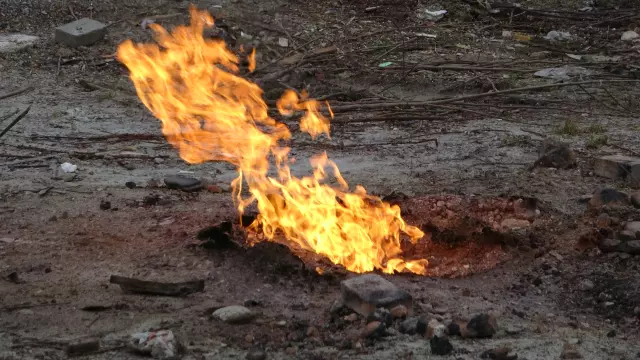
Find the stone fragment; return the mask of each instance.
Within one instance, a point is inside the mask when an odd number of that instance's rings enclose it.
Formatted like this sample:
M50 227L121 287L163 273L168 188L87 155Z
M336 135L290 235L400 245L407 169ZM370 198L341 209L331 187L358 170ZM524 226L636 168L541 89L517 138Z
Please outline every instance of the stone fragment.
M625 193L611 188L604 188L595 192L589 202L589 207L594 209L599 208L605 205L610 206L626 206L630 204L629 196Z
M493 336L497 331L497 320L495 315L491 314L480 314L473 317L465 326L461 328L461 333L462 337L467 338L489 338Z
M189 192L198 191L202 189L202 182L199 180L194 178L181 175L173 175L165 177L164 182L169 189L175 189L184 191Z
M613 252L618 251L620 246L622 242L620 240L614 239L605 239L600 242L599 247L601 251L606 252Z
M416 325L416 333L422 336L426 336L427 330L427 323L426 318L422 317L420 317L417 322Z
M71 47L87 46L95 43L104 38L107 32L107 26L93 19L83 18L58 27L55 32L55 40L60 43L64 44Z
M392 308L398 305L402 305L406 307L408 315L412 315L412 299L411 295L380 276L375 274L365 274L345 280L341 282L341 293L344 304L365 317L371 314L379 307Z
M236 305L224 307L213 312L212 317L220 320L227 323L234 324L243 324L251 322L254 319L255 315L252 311L242 306Z
M447 331L448 335L453 336L461 336L461 327L459 323L454 321L447 325Z
M442 356L447 355L453 351L453 346L447 338L443 338L435 336L430 339L430 343L431 353L435 355L440 355Z
M13 33L15 34L0 34L0 53L10 53L22 50L32 46L40 39L35 36Z
M635 157L620 155L610 155L601 157L595 160L594 167L594 173L599 176L611 179L625 179L634 182L640 181L640 157Z
M560 359L582 359L582 356L578 351L574 345L569 345L571 344L566 343L563 348L562 352L560 356Z
M630 30L629 31L625 31L621 36L621 40L624 41L632 41L640 38L640 34L637 33L637 32Z
M84 338L86 339L81 339L73 341L68 344L66 348L66 353L70 356L75 356L87 354L98 351L100 348L100 339L96 338Z

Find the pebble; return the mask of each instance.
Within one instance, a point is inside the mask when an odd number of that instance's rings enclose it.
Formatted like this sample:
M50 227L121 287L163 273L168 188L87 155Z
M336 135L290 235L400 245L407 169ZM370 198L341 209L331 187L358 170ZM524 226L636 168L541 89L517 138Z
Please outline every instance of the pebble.
M439 336L435 336L430 339L430 343L431 353L435 355L447 355L453 351L453 347L449 340L445 337L446 338L437 337Z
M357 321L358 317L358 314L354 313L351 314L344 317L344 320L348 322L353 322Z
M411 335L417 334L417 330L418 318L414 317L410 317L403 321L399 324L398 329L401 333Z
M378 321L374 321L369 323L368 323L363 334L364 337L369 338L378 338L384 335L386 330L386 325L382 322Z
M621 243L621 241L616 239L605 239L600 242L599 247L601 251L606 252L614 252L618 250L619 246Z
M481 359L502 360L515 360L519 358L516 354L510 355L511 349L507 347L500 347L498 348L492 349L484 351L480 356Z
M612 330L608 332L606 336L610 338L615 337L616 335L616 331L614 330Z
M459 323L455 322L452 322L447 325L447 331L448 335L453 336L461 336L461 327Z
M212 317L220 320L227 323L234 324L243 324L251 322L255 318L255 314L250 310L245 307L237 305L234 305L221 308L212 313Z
M427 332L427 322L425 318L424 317L420 317L422 318L419 318L416 324L416 333L422 336L425 336Z
M202 183L200 180L182 175L172 175L164 178L164 182L166 186L170 189L175 189L184 191L189 192L198 191L202 189Z
M101 210L109 210L111 207L111 201L101 200L99 206Z
M582 359L582 356L575 347L576 346L566 343L563 348L562 352L560 356L561 359Z
M634 315L638 316L639 314L640 316L640 306L636 307L634 309Z
M129 189L133 189L137 187L136 183L132 181L129 181L125 183L125 186Z
M632 222L628 222L625 226L625 230L628 231L635 233L636 233L640 232L640 221L630 221Z
M496 333L497 329L497 320L495 314L480 314L475 316L461 329L461 333L464 338L487 338L491 337Z
M434 308L432 312L436 314L444 315L445 314L449 312L449 309L446 307L442 306L438 306Z
M589 202L589 206L592 208L598 208L604 205L615 206L624 206L630 203L629 197L626 193L610 188L605 188L599 190L595 192Z
M398 305L390 310L391 315L393 319L403 319L407 317L408 313L408 312L407 308L403 305Z

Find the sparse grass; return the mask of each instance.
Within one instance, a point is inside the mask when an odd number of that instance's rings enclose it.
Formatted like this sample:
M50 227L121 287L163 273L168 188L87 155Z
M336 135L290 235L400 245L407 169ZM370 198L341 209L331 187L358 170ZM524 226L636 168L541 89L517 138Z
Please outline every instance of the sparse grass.
M585 133L590 134L601 134L606 133L607 130L606 129L603 125L599 124L594 124L592 125L591 125L584 130Z
M580 130L578 126L573 120L569 119L567 119L561 126L556 129L555 133L559 135L568 136L574 136L579 134Z
M587 140L586 144L586 148L589 149L597 149L601 147L602 146L607 145L608 141L608 137L606 135L598 134L591 134Z
M530 137L525 135L507 135L501 139L501 147L505 147L524 146L530 143Z

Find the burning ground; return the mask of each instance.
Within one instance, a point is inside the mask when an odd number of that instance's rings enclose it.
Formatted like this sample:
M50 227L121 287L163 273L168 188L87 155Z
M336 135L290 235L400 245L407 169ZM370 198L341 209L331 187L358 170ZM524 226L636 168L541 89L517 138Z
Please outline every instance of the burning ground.
M2 130L20 114L26 115L1 137L2 229L0 234L1 358L64 358L77 351L87 359L130 359L133 355L127 345L131 334L168 329L182 344L181 358L635 358L638 354L639 265L635 240L638 215L632 160L601 158L613 154L637 156L637 41L621 39L626 31L636 31L638 13L622 3L579 11L584 4L567 4L550 11L547 4L529 4L529 10L503 4L491 8L455 1L441 20L430 2L424 8L408 2L299 3L204 2L195 4L216 16L216 27L204 31L208 38L224 41L239 58L237 75L265 91L249 96L255 127L225 127L218 120L230 120L237 125L239 113L217 112L193 96L181 98L180 106L169 108L164 101L212 91L166 94L131 82L141 69L115 53L127 38L139 43L152 43L151 22L170 30L189 23L188 3L104 2L92 6L76 2L11 3L1 10L3 31L41 36L33 48L0 54L0 96L31 85L33 88L0 100ZM322 201L311 201L314 211L297 209L294 224L317 222L328 204L333 214L355 209L346 199L363 200L357 208L376 216L343 216L335 223L343 230L346 217L358 224L352 231L329 231L350 249L319 250L327 234L289 229L287 212L299 203L290 186L312 174L308 159L326 152L350 187L341 188L341 180L304 183L308 189L333 189ZM391 257L426 264L427 277L408 273L382 275L393 285L368 283L356 298L380 286L391 287L401 302L385 304L392 316L357 314L364 311L340 292L361 277L346 271L355 255L375 260L383 270ZM87 47L71 48L55 43L51 37L55 27L88 16L109 25L106 38ZM317 121L300 122L301 111L289 118L278 111L277 101L287 89L306 90L320 101ZM183 138L185 124L168 130L167 121L192 119L176 114L190 98L196 109L187 112L215 122L192 128L225 135ZM265 156L253 156L270 152L287 160L275 175L263 174ZM260 152L248 152L249 134L257 128L267 142ZM399 236L389 251L365 250L368 246ZM317 103L291 101L284 107L308 110ZM245 188L229 186L242 169ZM382 224L394 225L391 234L371 232ZM550 31L568 32L570 39L554 39ZM319 135L329 119L331 136ZM62 171L61 163L77 165L74 171ZM197 80L197 65L186 79ZM353 190L361 183L368 195ZM255 48L256 70L249 56ZM241 225L237 207L245 208ZM290 137L277 124L286 124Z

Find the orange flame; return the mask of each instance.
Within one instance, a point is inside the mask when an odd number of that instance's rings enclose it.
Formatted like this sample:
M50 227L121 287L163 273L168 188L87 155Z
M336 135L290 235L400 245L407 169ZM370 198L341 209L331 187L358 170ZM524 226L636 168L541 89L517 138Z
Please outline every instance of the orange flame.
M134 44L130 39L119 46L117 54L119 60L127 66L139 97L144 104L162 123L163 133L185 161L192 163L211 161L226 161L237 166L238 176L232 183L236 205L241 214L250 204L257 203L259 215L249 229L262 232L267 239L272 240L283 235L288 243L323 255L351 271L361 273L379 269L387 273L407 271L420 274L426 274L427 260L403 260L399 234L404 231L414 243L425 234L417 228L406 224L400 214L400 209L366 193L364 187L358 186L351 192L335 164L324 153L311 159L313 175L299 178L290 173L289 148L279 145L280 141L291 138L289 129L268 116L261 89L255 84L238 76L238 57L226 47L223 40L203 39L203 30L214 25L214 19L206 12L191 8L191 25L177 27L171 34L157 24L151 24L157 44ZM276 104L282 115L291 115L298 111L306 111L301 120L301 129L314 137L323 134L329 135L329 120L320 112L322 104L303 93L299 96L293 91L287 91ZM324 183L327 177L327 167L331 169L340 187L334 188ZM255 51L248 56L251 70L255 69ZM244 183L250 196L243 197ZM275 169L277 176L268 174L270 169Z

